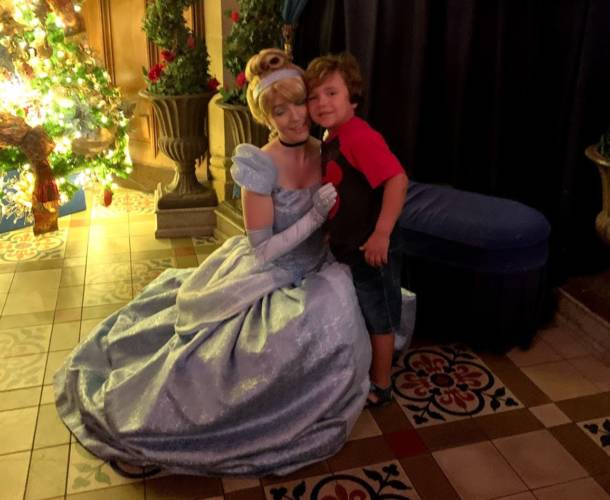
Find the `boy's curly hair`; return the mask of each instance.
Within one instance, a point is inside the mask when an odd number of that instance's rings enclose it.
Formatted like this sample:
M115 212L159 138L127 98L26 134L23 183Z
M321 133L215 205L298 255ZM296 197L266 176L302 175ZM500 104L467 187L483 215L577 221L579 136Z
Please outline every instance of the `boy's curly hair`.
M304 79L307 86L308 92L317 87L331 74L338 70L344 80L350 95L350 103L361 104L363 97L363 80L361 74L359 65L355 57L347 51L339 54L330 54L318 57L311 61L307 67L304 75Z

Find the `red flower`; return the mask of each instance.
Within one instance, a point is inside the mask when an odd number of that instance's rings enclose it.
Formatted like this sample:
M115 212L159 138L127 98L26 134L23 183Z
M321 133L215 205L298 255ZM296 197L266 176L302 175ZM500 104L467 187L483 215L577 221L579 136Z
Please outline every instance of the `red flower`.
M148 76L149 80L154 83L158 81L161 76L163 72L163 65L161 64L155 64L149 71Z
M235 10L233 10L230 15L230 17L234 23L238 22L238 21L240 17L239 12Z
M246 83L246 79L245 72L242 71L236 76L235 81L237 87L241 89L245 84Z
M214 77L209 80L207 85L208 89L212 91L216 91L220 84L220 82Z
M162 50L161 53L161 58L168 63L170 63L175 59L176 55L172 51L168 50Z
M196 45L196 40L191 34L187 39L187 47L190 49L194 49Z

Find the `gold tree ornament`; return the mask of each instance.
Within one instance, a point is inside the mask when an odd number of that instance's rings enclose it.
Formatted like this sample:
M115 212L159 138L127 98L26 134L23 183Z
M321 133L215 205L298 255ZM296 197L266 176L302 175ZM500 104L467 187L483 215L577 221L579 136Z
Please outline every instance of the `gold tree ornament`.
M54 148L54 143L40 126L32 128L21 118L5 113L0 113L0 148L9 147L16 147L22 150L28 159L33 170L35 179L32 195L32 211L34 218L34 234L39 234L57 230L58 209L60 202L59 192L47 158Z
M68 201L79 190L97 183L104 189L111 187L116 177L127 177L132 170L128 149L128 118L123 111L121 95L105 69L99 64L86 44L80 10L81 0L0 0L0 110L8 127L7 116L22 119L29 128L26 143L7 142L0 150L0 176L5 176L5 188L0 195L0 208L5 216L9 214L17 219L37 217L40 208L55 214L59 200ZM20 189L33 187L25 196L21 196ZM32 206L21 203L24 198L34 200ZM37 223L34 229L36 233L42 226Z
M74 3L72 0L47 0L47 2L53 12L61 19L65 26L65 32L67 36L75 35L84 31L84 23L81 15L76 11Z

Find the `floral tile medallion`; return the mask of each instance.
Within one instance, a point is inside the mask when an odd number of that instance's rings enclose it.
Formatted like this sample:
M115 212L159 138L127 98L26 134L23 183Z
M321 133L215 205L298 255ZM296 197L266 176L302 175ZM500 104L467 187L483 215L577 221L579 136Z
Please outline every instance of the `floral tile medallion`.
M479 357L466 347L457 345L433 346L411 349L401 356L393 370L393 390L401 409L416 427L428 426L480 415L516 409L523 406L517 399L491 371Z
M30 387L42 385L44 376L47 353L38 353L35 354L5 358L0 361L0 391Z
M125 190L125 197L120 200L128 206L130 215L133 214L152 214L155 212L154 199L154 194L133 190Z
M160 275L165 270L173 267L173 262L171 257L161 258L136 261L132 263L132 279L135 281L140 281L148 283Z
M136 479L130 479L119 475L111 468L109 464L94 456L79 444L74 442L71 446L68 473L68 479L67 490L68 494L84 491L95 490L140 481Z
M583 422L579 422L577 425L599 446L610 456L610 417Z
M403 469L397 461L387 462L326 475L322 475L306 479L277 484L265 488L265 493L267 500L379 500L383 499L406 500L419 500L420 498Z
M134 297L138 295L154 280L167 269L174 267L172 257L162 258L137 261L132 263L132 277L133 295Z
M127 215L154 213L154 198L153 194L120 188L114 191L111 204L106 207L101 204L102 193L97 191L92 193L93 205L91 209L91 220L107 219Z
M56 259L63 258L67 239L67 229L60 229L57 231L36 236L34 235L31 226L27 228L0 234L0 262L6 263L39 260Z
M48 351L52 325L43 325L39 326L35 326L7 329L0 330L0 358L24 355L29 354L42 353Z
M112 283L100 283L90 284L85 287L84 292L83 306L88 307L106 304L123 303L132 299L133 294L131 280L125 280Z
M131 280L131 262L108 262L106 263L101 263L89 264L86 268L86 273L84 281L87 285L92 284L105 283L121 281Z
M209 236L196 236L192 237L193 246L195 249L196 253L203 253L207 254L211 253L220 246L222 242L218 240L215 236L211 235Z

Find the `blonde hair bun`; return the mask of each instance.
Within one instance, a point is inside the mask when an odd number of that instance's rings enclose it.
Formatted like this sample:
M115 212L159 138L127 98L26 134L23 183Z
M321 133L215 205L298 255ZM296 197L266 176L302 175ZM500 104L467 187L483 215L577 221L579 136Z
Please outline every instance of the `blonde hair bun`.
M246 68L246 79L250 82L257 76L260 78L264 76L268 73L283 68L292 66L291 61L287 54L280 49L274 48L269 49L264 49L249 59Z
M256 121L270 127L271 102L272 96L280 94L284 99L294 103L303 103L306 96L305 82L301 76L294 76L280 79L268 85L262 90L256 91L261 79L278 70L293 68L301 74L303 70L291 62L291 58L281 49L270 48L261 50L258 54L251 57L246 66L245 72L248 83L246 94L247 102L252 115Z

